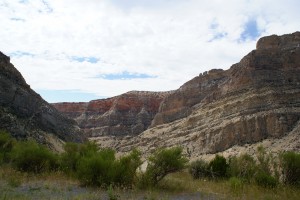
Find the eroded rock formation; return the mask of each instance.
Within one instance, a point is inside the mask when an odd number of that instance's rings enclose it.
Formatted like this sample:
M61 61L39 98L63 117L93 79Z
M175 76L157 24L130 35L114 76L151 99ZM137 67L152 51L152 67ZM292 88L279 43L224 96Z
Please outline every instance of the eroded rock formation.
M85 103L59 103L53 104L58 110L77 121L81 129L85 131L89 137L108 136L114 136L118 137L123 136L135 136L141 133L148 128L157 112L161 102L164 98L167 95L172 92L151 92L133 91L112 98L96 100Z
M143 152L148 153L159 147L165 147L177 145L182 146L190 157L197 157L203 154L221 152L235 145L243 145L258 142L268 138L279 139L288 135L292 132L299 136L300 104L300 32L281 36L272 36L261 38L257 43L257 48L244 57L239 63L235 64L228 70L212 70L199 75L165 98L160 105L159 111L152 122L152 128L145 131L137 137L118 139L106 136L94 138L101 146L112 146L120 151L125 152L135 147L140 148ZM293 145L294 150L300 150L300 137L293 137L298 138Z
M84 138L74 120L65 117L61 114L52 106L42 99L41 96L34 92L26 82L20 73L10 62L10 58L0 52L0 128L8 131L15 137L19 139L32 138L36 140L40 143L46 144L52 148L58 150L60 141L65 141L80 142L84 140Z

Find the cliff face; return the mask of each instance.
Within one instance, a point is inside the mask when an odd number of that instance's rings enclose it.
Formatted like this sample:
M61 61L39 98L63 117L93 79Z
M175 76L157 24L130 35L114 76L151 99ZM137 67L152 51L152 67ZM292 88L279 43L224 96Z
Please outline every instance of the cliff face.
M261 38L257 43L257 48L244 57L239 63L235 64L228 70L212 70L199 75L165 98L162 102L157 113L152 122L152 127L136 137L123 139L116 144L115 138L100 137L96 139L101 146L112 146L120 151L127 151L136 147L147 153L159 147L165 147L177 145L182 146L190 157L196 157L203 154L221 152L235 145L242 145L258 142L267 139L276 139L286 137L291 133L296 134L296 140L285 146L293 146L294 150L300 150L300 134L299 130L300 110L300 32L281 36L272 36Z
M10 58L0 52L0 128L8 131L15 137L20 139L31 138L35 139L40 143L46 144L55 149L60 147L56 146L63 141L82 142L84 138L74 120L69 119L60 114L56 109L45 101L27 85L24 79L20 73L10 62Z
M110 136L116 136L137 135L147 129L158 110L160 104L164 97L170 93L168 92L144 92L132 91L112 98L96 100L85 103L57 103L52 105L55 107L66 115L76 120L81 128L91 137L95 137L107 135Z
M204 73L187 82L176 91L165 99L162 103L157 114L152 122L152 126L168 123L187 116L191 114L194 105L201 103L204 104L211 103L216 100L224 98L224 95L229 96L235 93L241 93L250 89L254 90L262 88L271 87L270 89L276 89L285 86L296 87L299 79L299 67L300 59L299 54L300 32L289 35L285 35L280 37L275 35L262 38L257 42L257 49L253 51L246 56L238 63L234 65L227 71L219 70L215 69Z

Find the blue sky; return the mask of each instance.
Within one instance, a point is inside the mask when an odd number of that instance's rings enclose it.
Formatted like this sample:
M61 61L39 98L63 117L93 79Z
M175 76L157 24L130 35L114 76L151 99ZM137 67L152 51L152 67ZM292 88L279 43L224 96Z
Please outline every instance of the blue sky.
M242 57L255 48L256 41L263 36L274 34L280 35L300 30L300 13L298 9L300 5L299 0L263 0L229 0L225 2L217 0L113 0L63 0L1 0L0 5L0 25L1 51L11 57L11 61L22 74L30 86L39 93L49 102L56 102L67 101L71 102L86 101L114 96L132 90L163 91L176 89L192 78L205 71L215 68L227 69L233 64L239 61Z

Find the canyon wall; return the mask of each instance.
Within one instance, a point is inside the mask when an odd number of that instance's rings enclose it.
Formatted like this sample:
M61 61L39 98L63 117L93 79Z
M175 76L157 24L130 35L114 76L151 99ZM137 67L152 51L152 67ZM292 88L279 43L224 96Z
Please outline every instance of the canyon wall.
M166 97L161 103L158 112L154 118L151 127L136 137L126 138L102 137L92 138L102 146L111 146L121 152L125 152L138 147L146 154L160 147L168 147L178 145L183 147L187 155L191 157L198 157L205 154L221 152L236 145L244 145L256 143L268 139L279 139L287 136L291 133L298 135L291 145L286 143L286 147L293 146L294 150L300 151L299 123L300 117L300 32L279 36L270 36L262 38L257 42L257 48L241 59L239 63L233 65L227 70L211 70L200 75L189 81L177 90Z
M170 92L154 92L132 91L118 96L106 99L95 100L85 103L56 103L52 105L66 115L74 119L78 122L80 128L84 130L89 137L108 136L135 136L141 133L148 128L157 112L161 102Z
M82 133L74 120L65 117L52 106L41 98L41 96L34 92L26 82L20 73L10 62L10 58L2 53L0 51L0 129L10 132L12 136L18 139L26 139L31 138L56 150L61 150L61 145L64 141L77 142L81 142L85 140Z
M300 31L296 33L279 36L275 35L264 37L258 40L256 49L251 52L227 70L215 69L203 73L184 84L177 90L168 93L130 92L113 98L93 101L86 103L65 103L53 104L56 108L77 121L82 129L89 134L90 140L94 140L102 147L111 147L122 153L129 151L134 148L139 148L145 155L160 147L182 146L189 157L194 158L206 154L221 152L236 145L242 146L256 143L267 140L276 141L281 150L286 149L300 151L300 50ZM290 141L285 146L280 141ZM285 139L293 134L293 140Z

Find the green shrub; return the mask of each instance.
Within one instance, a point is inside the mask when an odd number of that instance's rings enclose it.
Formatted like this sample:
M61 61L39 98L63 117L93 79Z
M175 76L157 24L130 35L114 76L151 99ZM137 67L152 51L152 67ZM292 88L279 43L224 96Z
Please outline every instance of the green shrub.
M140 158L140 153L135 150L131 152L131 154L121 157L118 161L115 157L115 152L110 149L102 149L92 155L87 156L80 159L79 164L77 170L77 174L80 181L84 185L109 187L109 185L126 186L131 186L133 183L136 174L136 170L141 163Z
M199 159L199 160L194 161L190 164L189 168L189 172L195 180L196 179L202 178L210 176L210 173L208 163L203 160Z
M262 171L267 174L271 175L272 173L277 174L276 167L274 166L278 163L275 162L273 157L271 153L268 154L262 145L257 148L257 150L256 154L258 162L257 165L259 171Z
M0 131L0 164L9 162L10 158L10 153L12 149L16 142L15 139L12 138L10 134L5 131Z
M115 155L110 153L112 151L108 151L104 150L106 151L101 151L80 159L78 167L77 172L78 177L81 183L85 185L96 186L109 186L113 181L114 170L115 166L114 167Z
M83 144L79 144L79 152L81 157L87 157L92 156L99 151L99 149L98 145L94 142L91 142L89 141Z
M276 178L269 174L263 171L259 171L255 176L255 180L257 184L257 185L269 188L273 188L277 186L278 184L278 180Z
M115 184L124 186L131 187L135 180L136 176L136 172L139 166L142 164L141 159L141 154L139 151L135 150L133 150L130 154L122 157L117 161L116 162L115 167L116 165L116 174L114 180Z
M18 170L28 172L39 173L48 171L55 170L58 168L58 156L45 147L42 146L33 141L26 141L22 142L18 142L14 147L12 150L12 158L13 166Z
M227 171L228 165L225 158L223 156L217 155L216 155L214 159L209 163L209 169L213 178L217 178L226 177L226 173Z
M119 199L119 195L115 193L115 191L113 189L112 185L110 185L107 190L108 198L110 200L118 200Z
M64 151L60 156L60 169L69 175L73 175L76 174L77 169L79 162L80 159L84 157L90 157L98 153L99 148L98 147L96 143L92 142L87 142L83 144L73 143L66 143L64 146ZM111 154L115 154L112 150Z
M81 156L80 154L81 146L80 144L72 143L66 143L64 147L65 152L61 154L60 159L60 167L62 171L68 174L73 174L75 173L77 169L78 161L80 160Z
M280 159L281 157L281 164L282 168L283 178L284 183L289 184L300 184L300 155L299 153L291 152L286 152L282 154L281 153Z
M149 158L148 161L148 165L145 173L141 175L139 182L140 186L143 187L151 187L157 185L159 181L160 181L168 174L182 170L185 166L187 162L187 160L182 154L182 148L178 147L172 147L174 148L166 149L159 149L152 154Z
M243 188L243 181L239 178L235 177L231 177L229 180L229 182L231 190L234 190L232 191L237 192Z
M237 177L247 181L248 183L252 179L254 175L257 170L256 162L255 162L254 158L247 154L245 154L238 157L234 157L230 158L229 162L228 171L228 176L233 177Z

